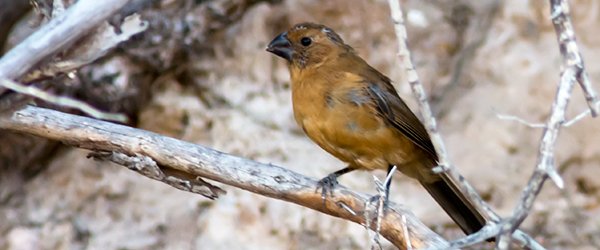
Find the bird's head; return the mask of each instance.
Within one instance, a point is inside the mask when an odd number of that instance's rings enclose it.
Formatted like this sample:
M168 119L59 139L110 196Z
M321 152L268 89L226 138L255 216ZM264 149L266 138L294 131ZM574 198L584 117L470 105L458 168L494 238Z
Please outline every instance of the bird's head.
M342 53L348 52L352 52L352 48L344 43L340 36L331 29L321 24L309 23L301 23L293 26L289 31L280 34L271 41L266 50L274 54L287 60L293 66L300 68L304 68L319 65L328 60L333 59Z

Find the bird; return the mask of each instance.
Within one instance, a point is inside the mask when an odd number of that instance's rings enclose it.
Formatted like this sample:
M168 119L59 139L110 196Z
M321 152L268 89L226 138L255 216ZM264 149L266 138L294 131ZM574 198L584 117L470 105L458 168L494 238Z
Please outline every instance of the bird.
M435 174L432 169L438 165L438 156L425 127L397 93L390 79L363 60L351 46L345 43L337 33L327 26L315 23L306 22L294 25L288 30L276 36L267 46L267 51L286 60L290 75L294 119L308 137L323 149L348 165L344 168L330 174L318 182L324 197L327 191L331 192L338 184L337 177L356 170L388 170L388 175L394 166L402 173L417 180L467 235L479 231L486 223L486 219L460 190L457 184L444 172ZM386 187L386 200L389 195L389 183Z

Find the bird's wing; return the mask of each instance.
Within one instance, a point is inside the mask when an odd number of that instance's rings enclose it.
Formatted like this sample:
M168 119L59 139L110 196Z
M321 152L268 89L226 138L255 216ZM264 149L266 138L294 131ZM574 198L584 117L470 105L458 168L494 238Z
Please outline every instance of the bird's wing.
M421 122L398 95L392 85L390 79L377 71L371 68L367 74L363 76L368 86L367 91L376 104L378 113L383 117L394 127L429 155L432 160L437 161L438 157L428 134Z

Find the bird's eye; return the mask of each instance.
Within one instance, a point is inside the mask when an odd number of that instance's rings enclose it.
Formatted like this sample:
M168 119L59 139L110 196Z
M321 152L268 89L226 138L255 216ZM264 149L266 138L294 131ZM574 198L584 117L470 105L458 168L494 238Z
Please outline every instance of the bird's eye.
M308 37L304 37L302 38L301 38L300 42L304 47L305 45L305 47L310 45L312 42L312 40Z

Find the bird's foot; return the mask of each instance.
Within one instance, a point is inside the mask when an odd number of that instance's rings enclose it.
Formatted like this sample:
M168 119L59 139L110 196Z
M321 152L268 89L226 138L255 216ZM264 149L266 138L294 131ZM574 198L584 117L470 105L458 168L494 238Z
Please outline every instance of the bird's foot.
M368 204L375 204L379 211L384 211L388 208L389 202L390 191L391 183L391 179L393 174L396 170L396 166L392 166L388 171L386 178L383 182L376 178L375 179L376 188L379 194L373 196L368 200Z
M387 195L385 195L378 194L370 197L367 201L367 206L372 206L374 214L375 217L378 218L386 213L389 206L389 199Z
M369 198L368 203L371 204L383 205L383 208L384 210L388 207L389 203L389 199L388 195L381 195L377 194L379 195L374 195Z
M314 191L317 192L320 188L321 190L321 197L323 200L324 203L328 192L331 197L333 197L333 190L338 184L337 178L338 176L334 173L333 173L318 181L317 185L318 185L317 189Z

